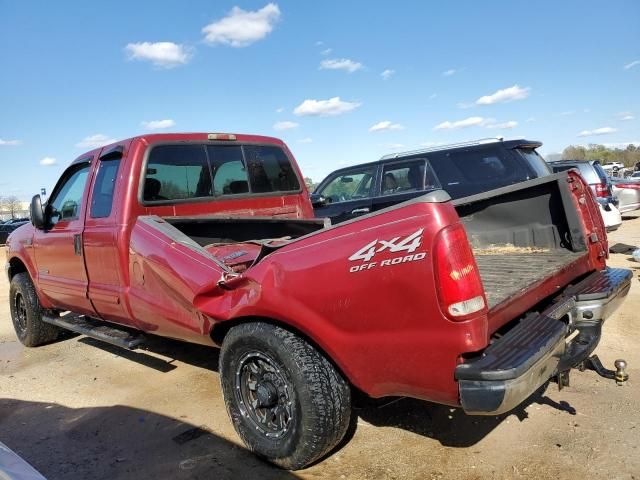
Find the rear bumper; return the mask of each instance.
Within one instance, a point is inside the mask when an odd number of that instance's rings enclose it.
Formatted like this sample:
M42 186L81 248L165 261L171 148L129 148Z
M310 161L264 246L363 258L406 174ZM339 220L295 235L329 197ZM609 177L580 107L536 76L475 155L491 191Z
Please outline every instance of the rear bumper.
M489 346L478 359L458 365L454 374L458 382L461 405L467 414L494 415L510 411L525 400L553 376L578 364L592 353L599 342L602 322L618 308L629 291L632 275L631 270L608 268L599 272L595 272L576 285L568 287L549 308L540 314L534 313L528 315L516 326Z

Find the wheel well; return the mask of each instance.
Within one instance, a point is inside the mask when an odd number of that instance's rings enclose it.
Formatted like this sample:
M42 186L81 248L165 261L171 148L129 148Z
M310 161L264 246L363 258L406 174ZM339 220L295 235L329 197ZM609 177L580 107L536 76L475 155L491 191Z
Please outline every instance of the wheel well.
M29 273L24 263L19 259L19 258L15 257L9 260L9 265L8 276L10 281L16 274L21 273Z
M340 366L325 351L316 341L303 332L283 322L267 317L241 317L215 324L210 333L211 338L216 345L221 346L227 333L235 326L246 323L258 322L267 323L284 329L298 336L306 341L325 357L352 387L352 389L356 388Z

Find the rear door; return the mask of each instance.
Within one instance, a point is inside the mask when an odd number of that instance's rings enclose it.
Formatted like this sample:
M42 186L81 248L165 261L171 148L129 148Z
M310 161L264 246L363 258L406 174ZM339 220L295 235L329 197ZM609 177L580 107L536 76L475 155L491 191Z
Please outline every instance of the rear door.
M373 209L373 196L375 191L378 165L367 165L337 172L325 180L315 193L322 195L326 200L326 205L314 208L316 218L330 218L333 224L338 223L370 213Z
M122 292L127 279L123 272L129 267L124 261L118 246L118 238L122 236L122 230L118 208L119 203L113 200L122 196L125 180L122 168L124 145L119 145L103 151L97 162L96 171L90 190L89 206L85 218L85 226L83 236L83 247L88 279L88 295L97 313L102 317L127 325L130 321L124 307Z
M431 190L437 188L437 183L430 169L426 164L425 159L412 159L383 164L380 183L380 187L377 194L373 200L373 211L380 210L408 200L424 194L425 189Z
M87 294L87 277L85 268L82 244L82 238L88 186L93 158L88 157L76 162L64 172L47 203L46 208L52 224L48 230L35 230L33 243L37 268L37 280L40 290L55 306L90 315L95 314Z

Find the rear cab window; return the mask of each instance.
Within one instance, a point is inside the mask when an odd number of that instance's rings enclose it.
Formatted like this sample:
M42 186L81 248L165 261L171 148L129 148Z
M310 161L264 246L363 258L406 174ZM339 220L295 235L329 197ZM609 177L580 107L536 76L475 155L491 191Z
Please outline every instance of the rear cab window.
M300 193L301 183L288 155L278 145L235 144L231 145L196 143L190 144L165 144L151 146L144 168L140 198L144 204L166 204L199 200L210 200L214 198L238 195L264 195L280 193Z

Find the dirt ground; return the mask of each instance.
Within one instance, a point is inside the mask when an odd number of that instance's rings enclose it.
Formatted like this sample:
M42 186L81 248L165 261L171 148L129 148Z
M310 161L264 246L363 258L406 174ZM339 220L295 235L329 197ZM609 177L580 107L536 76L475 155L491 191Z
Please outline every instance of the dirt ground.
M603 339L596 352L609 369L617 357L628 360L631 379L622 387L591 372L573 372L570 386L560 392L554 383L512 413L498 417L468 417L461 411L414 400L400 400L381 408L368 407L359 410L356 428L349 442L318 465L295 473L283 472L253 457L243 448L228 419L221 394L217 370L217 350L158 339L152 341L147 352L127 352L78 336L36 349L23 349L14 336L7 302L8 284L3 275L0 281L0 439L50 479L279 478L377 479L382 478L454 479L517 478L546 479L640 479L640 330L637 319L640 308L640 284L636 273L631 291L622 308L605 324ZM633 215L610 238L610 245L640 246L640 219ZM640 273L640 264L630 261L630 254L611 254L610 265L629 267Z

